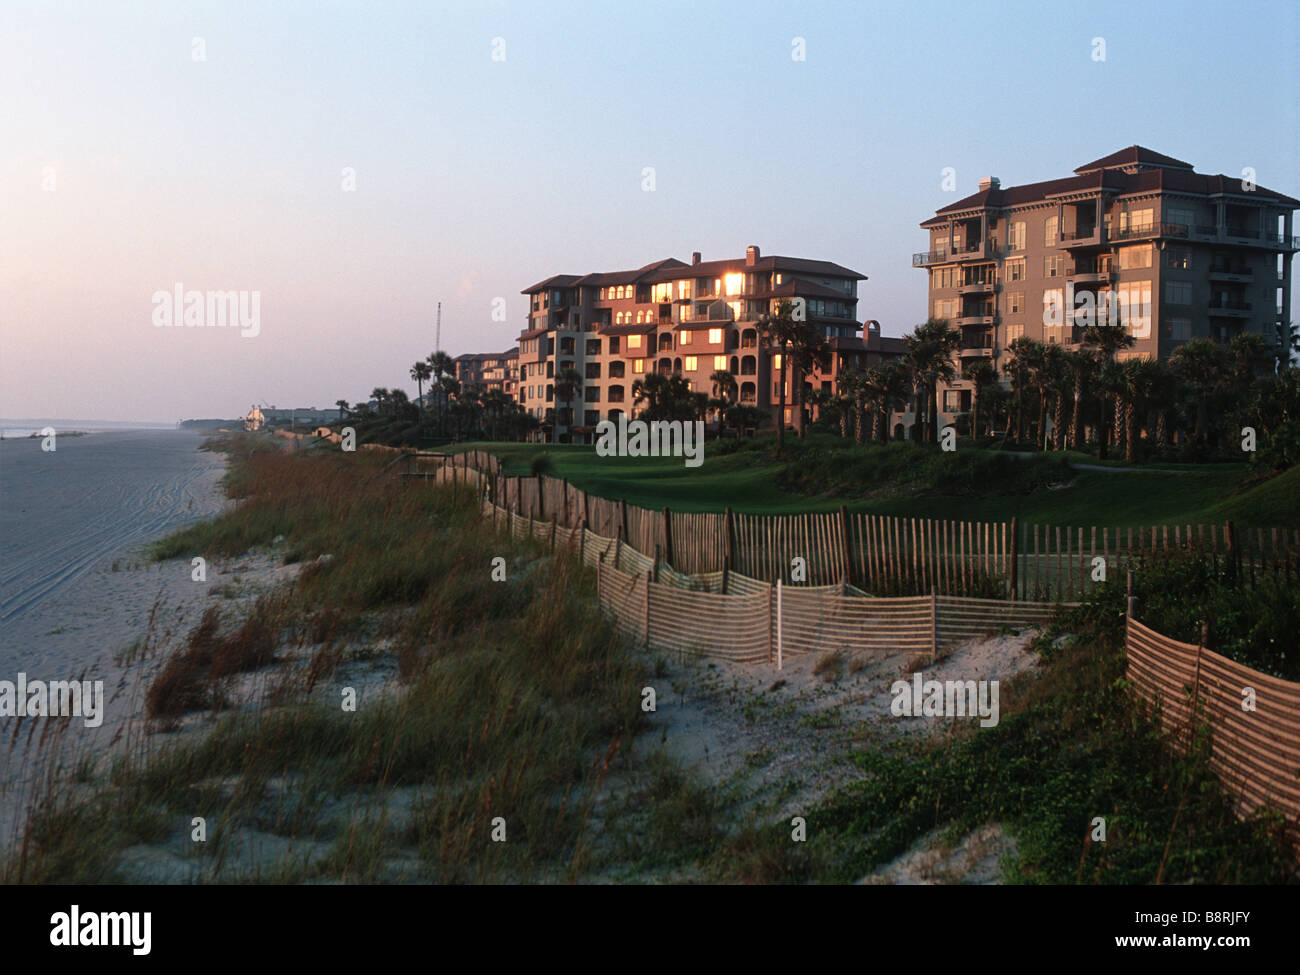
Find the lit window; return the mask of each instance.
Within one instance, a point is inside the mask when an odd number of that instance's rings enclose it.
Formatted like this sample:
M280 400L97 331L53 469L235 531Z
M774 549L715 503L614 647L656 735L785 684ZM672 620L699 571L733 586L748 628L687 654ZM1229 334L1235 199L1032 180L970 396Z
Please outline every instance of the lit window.
M773 369L781 369L781 364L782 356L779 354L775 354L773 357Z
M677 282L677 295L679 299L689 299L692 295L692 283L690 279Z
M732 295L742 294L744 279L743 273L730 273L725 275L725 279L726 295Z
M686 356L684 361L685 363L685 371L695 371L698 367L698 357L694 356Z
M627 348L630 350L638 350L642 348L643 336L639 335L628 335Z
M708 340L710 344L721 344L723 340L723 330L720 328L711 328L708 332Z
M682 346L691 344L692 340L692 332L688 331L684 331L680 333L678 344Z
M633 360L633 370L634 374L643 374L645 361L644 359L639 358Z
M713 360L713 369L716 371L726 371L728 364L727 357L724 355L716 355Z

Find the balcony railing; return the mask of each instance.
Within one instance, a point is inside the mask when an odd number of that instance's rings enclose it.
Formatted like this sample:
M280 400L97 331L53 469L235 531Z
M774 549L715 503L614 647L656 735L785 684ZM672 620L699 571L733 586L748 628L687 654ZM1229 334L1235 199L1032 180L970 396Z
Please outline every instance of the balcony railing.
M1252 311L1253 307L1252 303L1247 301L1218 299L1210 301L1209 309L1213 311L1248 313Z
M1254 278L1253 270L1246 268L1219 268L1211 267L1208 273L1209 280L1242 283L1248 283L1253 282Z

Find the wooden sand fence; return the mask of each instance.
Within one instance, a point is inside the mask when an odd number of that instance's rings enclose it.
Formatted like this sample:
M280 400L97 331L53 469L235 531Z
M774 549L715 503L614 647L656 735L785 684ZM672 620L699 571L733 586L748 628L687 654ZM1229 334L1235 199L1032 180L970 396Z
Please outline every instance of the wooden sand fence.
M1287 839L1294 849L1300 850L1300 684L1267 675L1216 653L1205 646L1204 634L1197 645L1176 641L1140 623L1130 611L1126 624L1127 676L1140 700L1157 715L1160 727L1177 750L1186 752L1198 728L1208 726L1210 738L1210 764L1228 792L1236 797L1238 814L1247 815L1263 805L1283 813ZM1248 701L1253 690L1253 711L1242 707Z
M655 562L696 576L732 572L768 582L793 580L792 559L803 558L802 583L856 587L879 596L955 596L1049 602L1076 601L1086 597L1104 579L1135 566L1192 548L1213 558L1232 559L1248 582L1268 574L1300 583L1300 531L1279 528L1239 529L1232 523L1139 527L1087 526L884 516L838 510L817 514L753 515L731 512L679 512L668 507L651 509L591 495L561 479L546 475L504 476L500 461L484 450L441 456L439 480L483 488L496 505L535 521L553 522L560 528L590 530L601 538L616 539Z

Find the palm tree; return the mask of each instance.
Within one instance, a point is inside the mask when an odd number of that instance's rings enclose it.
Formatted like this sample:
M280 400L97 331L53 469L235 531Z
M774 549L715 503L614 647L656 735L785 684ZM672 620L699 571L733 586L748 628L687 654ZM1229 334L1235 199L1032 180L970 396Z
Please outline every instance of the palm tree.
M1022 336L1013 340L1007 349L1011 359L1004 365L1004 370L1011 378L1012 386L1016 394L1016 440L1021 443L1025 438L1025 428L1024 393L1030 382L1030 364L1041 357L1041 344L1030 338Z
M830 363L830 348L824 331L812 323L799 321L800 328L796 332L790 348L792 374L792 390L794 397L795 431L801 439L806 433L805 401L805 376L815 369L827 370Z
M1097 365L1096 357L1089 349L1084 348L1066 353L1066 361L1072 381L1073 395L1073 404L1071 417L1070 446L1076 450L1082 449L1084 442L1084 429L1082 413L1082 405L1085 382L1085 377L1093 373Z
M788 299L782 299L778 303L775 311L764 315L757 323L757 329L766 347L779 349L778 413L776 419L778 455L784 451L784 441L787 368L789 364L789 350L799 339L802 323L793 320L793 305Z
M1223 380L1227 364L1223 349L1209 339L1199 338L1189 341L1174 350L1170 357L1170 363L1176 375L1186 383L1196 401L1196 419L1194 435L1200 445L1205 446L1209 423L1209 402Z
M732 373L726 370L715 370L710 377L712 385L712 397L709 401L708 409L716 414L718 421L718 433L720 438L726 410L735 403L738 395L738 384Z
M557 402L566 405L568 411L567 415L569 420L567 426L574 427L572 403L584 380L581 374L574 367L567 367L560 370L556 375L554 381L554 392Z
M905 358L928 409L928 441L938 443L938 388L941 383L950 383L957 377L952 358L960 343L960 332L950 327L948 320L931 318L903 338L907 352Z
M1145 427L1145 415L1152 401L1154 392L1159 384L1161 368L1154 361L1145 358L1128 360L1123 365L1126 386L1125 411L1126 461L1132 463L1136 458L1138 433L1140 428Z
M413 364L410 371L410 375L413 380L417 382L417 399L423 406L423 383L432 377L433 373L433 369L427 361L421 360Z
M1100 449L1099 454L1102 459L1106 458L1106 448L1109 437L1107 428L1111 410L1107 408L1112 398L1121 417L1123 412L1123 401L1127 388L1127 380L1122 363L1111 360L1103 360L1095 373L1094 387L1097 391L1100 404L1099 439ZM1117 427L1114 432L1114 444L1118 449L1123 433L1122 428Z
M386 403L389 396L389 390L383 387L375 387L371 393L371 398L376 400L377 408L377 412L384 412Z
M1126 327L1106 324L1095 324L1084 328L1082 343L1085 348L1095 349L1103 363L1115 363L1117 352L1133 347L1136 341ZM1103 397L1101 403L1101 418L1099 438L1099 457L1104 460L1107 455L1106 420L1107 400ZM1120 423L1116 422L1116 438L1120 432ZM1118 421L1118 400L1116 406Z
M349 412L350 407L346 399L336 400L336 405L339 409L340 413L340 420L343 419L344 415Z
M848 369L839 373L837 385L840 402L840 414L841 436L846 439L850 436L850 428L857 444L863 442L862 418L865 374L858 369Z
M972 421L971 432L972 438L978 440L979 434L979 407L982 394L990 386L996 382L997 374L990 362L981 358L967 364L964 370L964 378L973 383L972 410Z
M882 438L886 442L891 439L888 422L889 416L896 408L900 408L913 387L913 378L909 364L903 360L895 360L878 365L881 372L881 385L885 392L883 407L885 414L885 427Z
M1059 451L1065 448L1065 405L1068 394L1073 387L1073 376L1070 370L1067 353L1059 344L1049 344L1045 350L1044 374L1047 384L1046 389L1053 394L1053 449Z
M446 408L452 385L447 383L446 379L454 380L456 370L455 361L444 351L435 351L428 356L426 360L431 369L434 382L443 394L440 404L440 428L442 433L446 434Z

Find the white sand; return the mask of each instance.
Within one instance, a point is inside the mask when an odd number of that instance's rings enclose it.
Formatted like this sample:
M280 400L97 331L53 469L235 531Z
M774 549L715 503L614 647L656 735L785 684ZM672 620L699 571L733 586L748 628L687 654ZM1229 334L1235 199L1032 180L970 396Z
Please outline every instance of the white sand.
M214 582L230 581L220 565L209 565L207 583L192 582L189 562L149 563L143 546L199 518L216 515L225 505L218 483L225 467L222 455L197 450L202 438L189 432L146 431L98 434L59 440L53 453L42 452L39 439L0 441L0 679L14 681L20 671L30 679L105 681L104 724L93 729L73 718L66 727L66 745L75 750L104 748L138 711L142 694L138 676L157 667L157 661L129 665L116 659L147 633L152 607L159 606L154 636L171 642L195 623L209 601L223 598L211 592ZM42 754L39 740L52 719L0 717L0 846L11 840L23 795Z

